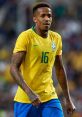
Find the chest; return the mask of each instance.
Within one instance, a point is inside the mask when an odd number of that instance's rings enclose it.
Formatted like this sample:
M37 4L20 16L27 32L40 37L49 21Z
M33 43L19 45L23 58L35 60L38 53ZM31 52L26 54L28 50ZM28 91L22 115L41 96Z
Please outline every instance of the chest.
M37 53L38 54L43 52L56 53L57 49L58 43L57 41L50 39L52 38L44 39L40 39L34 38L30 41L29 50L30 48L30 52Z
M56 55L57 50L58 46L57 48L58 44L58 42L55 42L57 41L50 39L52 38L44 39L33 38L31 39L30 40L28 52L27 56L28 55L27 59L28 58L32 61L39 61L41 63L48 63L53 60L54 60L54 58Z

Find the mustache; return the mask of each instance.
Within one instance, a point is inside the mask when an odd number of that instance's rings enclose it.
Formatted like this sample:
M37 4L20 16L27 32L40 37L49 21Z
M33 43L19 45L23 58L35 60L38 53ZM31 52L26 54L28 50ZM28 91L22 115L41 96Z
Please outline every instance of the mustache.
M51 25L51 23L49 22L44 22L43 25Z

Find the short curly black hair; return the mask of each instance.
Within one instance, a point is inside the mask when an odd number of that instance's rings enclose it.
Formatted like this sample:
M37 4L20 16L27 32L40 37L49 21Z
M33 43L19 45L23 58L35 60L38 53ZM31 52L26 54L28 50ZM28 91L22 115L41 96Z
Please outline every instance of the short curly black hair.
M33 7L33 15L37 9L41 7L47 7L51 9L51 5L45 2L40 2L36 3Z

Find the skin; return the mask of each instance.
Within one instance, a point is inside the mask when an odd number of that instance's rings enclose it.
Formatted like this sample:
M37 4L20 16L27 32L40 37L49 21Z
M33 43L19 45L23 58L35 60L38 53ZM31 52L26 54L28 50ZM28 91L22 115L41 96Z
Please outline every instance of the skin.
M21 64L24 59L26 53L24 52L20 52L13 54L11 61L11 63L10 70L11 74L16 82L26 93L29 97L31 101L34 106L38 106L41 102L38 95L33 92L31 88L27 85L24 79L23 79L19 69Z
M62 89L63 93L65 97L66 104L65 104L67 112L68 115L69 113L69 115L73 113L75 109L75 107L71 99L69 92L68 85L66 72L63 64L62 57L61 55L57 55L56 58L54 66L55 66L56 73L58 81Z
M25 57L25 54L27 53L23 52L18 52L14 54L13 54L11 62L10 71L17 84L24 90L29 97L29 98L34 106L38 106L41 102L39 96L36 94L35 93L26 83L22 77L20 72L19 69L21 64ZM40 7L42 8L38 8L36 12L35 12L33 16L33 20L35 23L35 29L36 33L43 37L44 38L46 38L48 34L48 31L51 25L52 21L52 10L50 8L46 7ZM75 109L75 107L72 102L69 92L68 88L67 79L66 73L62 62L62 56L57 55L56 57L55 66L56 70L57 78L60 84L66 99L66 103L67 111L68 114L72 114Z
M44 38L46 38L48 34L48 29L49 31L52 21L52 12L50 8L44 7L42 8L38 8L36 12L34 13L33 20L34 21L36 25L35 24L35 29L36 33L43 37Z

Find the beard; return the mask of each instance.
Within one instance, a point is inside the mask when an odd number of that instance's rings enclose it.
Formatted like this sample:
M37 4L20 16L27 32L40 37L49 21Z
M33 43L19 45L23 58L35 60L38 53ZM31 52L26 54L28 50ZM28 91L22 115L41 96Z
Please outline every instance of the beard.
M48 32L48 31L50 28L50 26L45 25L45 27L41 30L44 32Z

